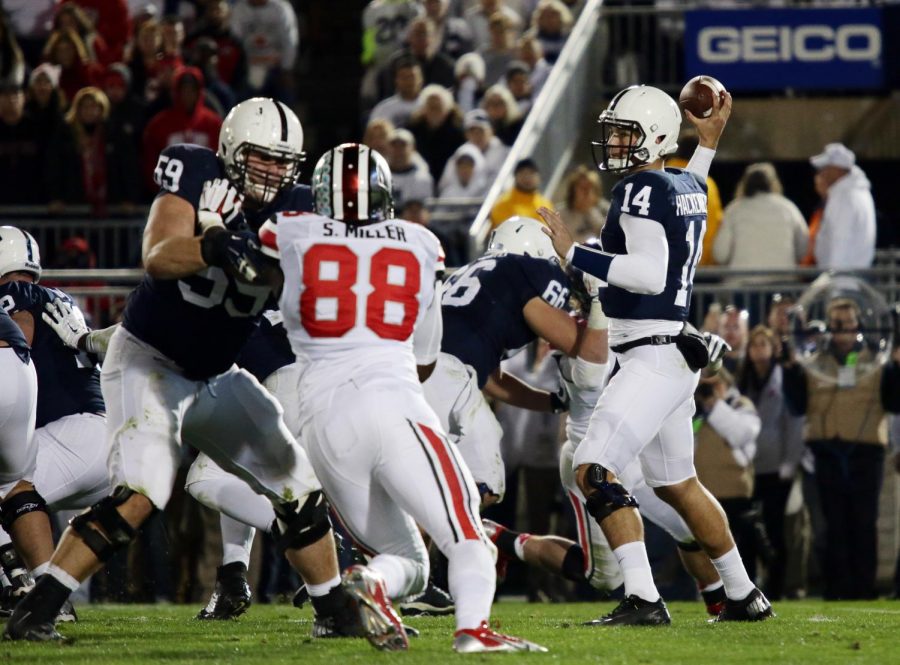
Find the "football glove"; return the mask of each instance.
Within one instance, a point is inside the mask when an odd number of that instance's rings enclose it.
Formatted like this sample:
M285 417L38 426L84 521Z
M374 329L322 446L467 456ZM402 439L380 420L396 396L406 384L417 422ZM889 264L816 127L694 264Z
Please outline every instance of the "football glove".
M199 201L197 214L198 222L201 228L201 232L205 233L209 228L226 226L237 216L241 209L242 199L236 188L227 179L221 178L205 181Z
M201 255L207 265L220 267L243 280L249 283L254 283L259 276L264 260L257 237L251 232L233 233L220 226L213 226L206 231L201 240Z
M79 308L73 306L61 298L57 298L45 305L45 310L42 314L42 318L53 330L62 341L65 346L75 350L79 350L78 342L90 332Z
M706 342L709 356L709 364L714 365L722 360L725 354L732 349L726 341L718 335L706 332L702 334Z

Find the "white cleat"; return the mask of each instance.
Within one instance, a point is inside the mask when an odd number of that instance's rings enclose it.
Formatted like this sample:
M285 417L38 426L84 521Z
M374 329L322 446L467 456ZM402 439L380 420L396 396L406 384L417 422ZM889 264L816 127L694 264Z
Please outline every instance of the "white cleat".
M459 653L519 652L525 651L538 652L548 652L547 648L532 642L516 637L498 633L491 629L485 621L478 628L457 630L454 635L453 650Z
M383 579L374 571L362 565L354 565L347 569L342 578L342 587L358 602L359 616L366 638L377 650L396 651L408 650L408 636L400 618L395 611L387 594Z

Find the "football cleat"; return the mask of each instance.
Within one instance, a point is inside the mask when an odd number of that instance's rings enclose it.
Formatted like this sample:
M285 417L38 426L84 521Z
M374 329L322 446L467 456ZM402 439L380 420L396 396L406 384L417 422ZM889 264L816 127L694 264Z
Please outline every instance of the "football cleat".
M0 591L0 618L11 616L13 610L18 602L34 588L35 581L30 574L23 569L21 574L13 577L9 586L3 587Z
M408 637L400 618L395 611L387 594L384 582L380 575L371 569L361 565L353 565L347 569L342 578L342 587L358 602L358 612L364 635L375 648L388 651L408 650Z
M78 621L77 615L71 600L66 600L66 601L61 608L56 618L56 623L72 623Z
M251 604L251 593L246 576L246 566L240 562L236 562L218 567L215 587L211 597L206 607L200 610L196 617L200 620L223 620L236 618L245 613Z
M491 629L485 620L478 628L457 630L454 634L453 649L458 653L520 652L522 651L547 652L547 648L532 642L519 638L498 633Z
M7 623L3 635L4 640L20 641L21 640L38 642L57 641L65 640L61 634L56 631L53 622L48 622L42 623L29 621L32 615L32 612L20 612L19 616L13 615Z
M758 588L754 588L743 600L735 601L727 598L723 609L715 619L709 620L713 622L738 621L761 621L776 616L769 601Z
M497 539L502 532L508 530L503 525L488 519L482 519L482 524L487 536L496 547ZM505 579L511 557L503 552L502 552L498 546L497 550L496 573L498 582Z
M624 598L614 610L604 617L581 624L587 626L643 625L670 625L671 619L668 610L662 598L654 602L647 601L633 594Z
M398 605L402 616L438 616L452 614L455 610L454 602L448 593L429 582L424 592Z
M720 586L712 591L701 591L701 595L706 606L707 612L710 616L717 617L724 608L727 597L724 590L724 586Z

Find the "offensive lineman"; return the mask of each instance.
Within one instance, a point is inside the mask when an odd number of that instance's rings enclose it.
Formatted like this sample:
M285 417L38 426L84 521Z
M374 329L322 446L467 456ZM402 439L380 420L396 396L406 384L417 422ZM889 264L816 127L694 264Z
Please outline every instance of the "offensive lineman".
M545 208L539 210L558 254L573 266L610 284L601 298L610 322L610 343L618 369L599 400L585 436L573 455L576 478L590 513L600 525L624 573L626 597L615 610L597 624L669 624L668 611L653 581L635 501L618 479L635 457L640 459L646 483L679 512L715 566L723 582L727 599L718 620L760 620L774 615L770 604L748 577L720 506L698 481L693 463L693 395L701 368L710 361L705 339L684 324L688 312L694 272L700 255L706 220L706 175L732 106L730 93L715 101L711 117L702 120L688 113L700 136L700 145L686 170L665 168L664 157L675 151L682 118L677 104L661 90L647 86L632 86L617 93L600 117L599 170L629 174L614 187L611 210L601 236L603 252L575 244L558 214Z
M112 335L102 373L102 387L109 415L110 472L117 484L114 493L74 519L63 535L46 574L17 607L4 632L7 639L60 640L52 620L71 592L115 551L129 544L143 520L169 500L183 438L270 499L275 510L279 545L306 582L323 592L314 605L317 613L335 617L341 630L360 634L353 601L341 586L325 499L304 452L285 428L281 407L250 374L233 366L237 354L255 328L257 319L272 291L268 284L257 284L256 234L250 230L278 208L280 197L292 197L302 155L302 129L295 115L281 103L257 97L235 106L222 124L219 155L198 146L172 145L161 153L155 174L161 189L150 210L143 243L144 278L128 300L123 323Z
M416 524L420 524L449 560L449 586L456 603L455 651L470 652L546 650L538 645L494 632L487 624L495 586L494 551L477 518L478 496L472 477L442 433L439 421L424 399L419 379L431 372L441 338L440 280L435 277L443 268L443 254L437 239L423 227L392 218L391 176L384 158L366 146L350 143L329 150L318 162L312 178L316 215L279 214L277 226L268 221L259 234L265 252L279 257L285 279L280 305L291 345L303 371L297 391L301 400L301 427L310 458L336 513L359 546L374 555L368 566L352 566L344 575L344 585L359 601L364 624L378 627L380 634L369 640L384 650L408 649L406 633L389 600L421 593L428 578L428 554Z

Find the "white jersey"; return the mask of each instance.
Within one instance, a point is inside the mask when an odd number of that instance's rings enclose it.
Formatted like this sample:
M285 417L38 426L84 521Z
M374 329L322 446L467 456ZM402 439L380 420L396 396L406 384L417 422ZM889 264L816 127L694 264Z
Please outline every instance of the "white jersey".
M369 369L390 367L395 373L406 367L413 376L416 364L429 364L437 358L440 341L440 294L436 294L436 274L443 269L443 253L438 239L423 226L400 220L392 220L366 225L352 225L313 214L280 213L275 224L278 249L285 282L279 305L293 352L299 361L307 365L307 372L326 382L346 379L347 373L340 371L342 366L357 376ZM268 233L263 230L260 235L265 244Z
M566 433L567 439L577 446L585 436L593 411L608 380L608 372L598 379L595 385L585 386L577 386L573 379L573 364L579 360L562 355L557 355L560 377L570 398L569 410L566 422Z

